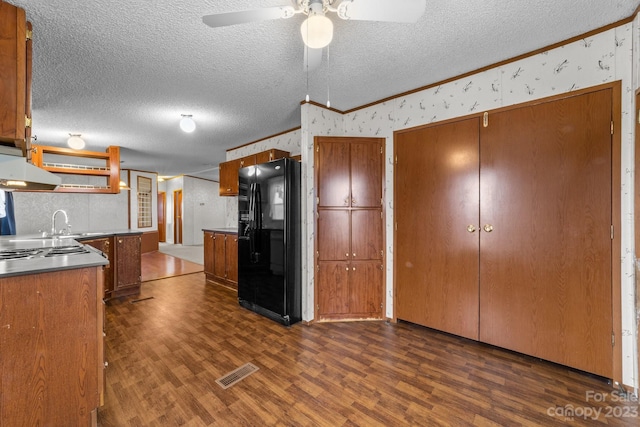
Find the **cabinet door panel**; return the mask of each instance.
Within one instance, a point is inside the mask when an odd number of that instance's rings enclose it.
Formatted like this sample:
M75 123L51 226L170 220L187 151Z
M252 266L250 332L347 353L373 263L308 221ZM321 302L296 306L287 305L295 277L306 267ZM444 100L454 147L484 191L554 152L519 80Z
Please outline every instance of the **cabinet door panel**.
M318 287L318 313L321 317L327 314L345 314L349 313L349 299L350 295L348 282L349 278L349 262L340 262L322 261L318 263L317 285Z
M5 2L0 2L0 75L2 79L0 102L0 139L7 140L23 140L25 136L26 76L27 54L26 37L26 18L25 11Z
M345 210L319 210L318 215L317 240L318 244L318 260L343 260L350 259L351 255L349 237L349 211Z
M350 143L351 150L350 154L351 158L351 205L354 207L381 207L383 176L383 153L381 152L382 142L372 141Z
M141 237L137 236L116 236L117 248L116 247L117 271L117 283L115 289L116 291L123 288L140 286L141 276Z
M226 259L225 246L226 248L225 239L225 234L215 233L214 236L214 276L225 278L226 267L225 265Z
M481 224L491 224L494 231L482 233L480 281L481 285L480 338L486 342L611 378L612 371L611 238L610 234L611 216L611 90L607 89L551 102L497 113L489 118L489 127L481 129L481 200Z
M378 261L359 261L350 263L349 280L349 312L359 317L376 318L383 318L383 313L382 301L383 299L383 275L382 264Z
M478 339L478 321L479 305L478 294L479 244L478 219L479 205L478 136L479 120L475 118L401 133L396 136L395 147L398 163L395 169L395 216L397 223L395 259L395 282L397 287L396 314L398 318L472 339ZM470 225L476 228L472 233L466 229Z
M351 213L351 254L350 259L359 260L382 259L382 253L383 231L381 211L379 208L374 210L353 210Z
M204 269L205 273L213 274L214 272L215 259L214 242L214 232L204 232Z
M220 179L219 192L220 196L229 196L238 194L238 171L240 167L241 159L238 159L225 162L219 164L219 171Z
M234 282L238 282L238 239L236 235L227 235L226 248L226 265L227 279Z
M350 183L349 144L342 142L317 142L319 149L316 153L316 163L318 180L321 184L318 188L319 206L328 206L345 207L350 205Z

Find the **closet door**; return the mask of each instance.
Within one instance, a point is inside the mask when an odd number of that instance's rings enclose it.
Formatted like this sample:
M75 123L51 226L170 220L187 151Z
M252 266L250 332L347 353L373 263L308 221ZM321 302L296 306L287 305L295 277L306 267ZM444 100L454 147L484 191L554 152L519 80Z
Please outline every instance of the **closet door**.
M395 147L397 159L395 169L395 217L396 225L395 258L396 314L397 318L469 338L478 339L478 297L479 205L478 144L479 119L475 118L395 134Z
M490 114L487 127L481 128L481 226L486 227L481 236L480 279L480 340L492 344L608 377L612 376L612 275L611 204L612 142L611 131L612 91L608 89L556 101Z

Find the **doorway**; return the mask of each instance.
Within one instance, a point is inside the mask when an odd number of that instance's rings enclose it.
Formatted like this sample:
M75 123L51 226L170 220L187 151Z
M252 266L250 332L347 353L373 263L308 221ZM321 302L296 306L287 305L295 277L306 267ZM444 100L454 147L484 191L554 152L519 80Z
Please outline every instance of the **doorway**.
M174 244L182 244L182 236L183 232L182 221L182 198L183 194L182 189L173 191L173 195L174 215L173 219L174 223Z
M166 242L166 222L165 218L166 214L166 192L158 192L157 204L158 228L159 242Z

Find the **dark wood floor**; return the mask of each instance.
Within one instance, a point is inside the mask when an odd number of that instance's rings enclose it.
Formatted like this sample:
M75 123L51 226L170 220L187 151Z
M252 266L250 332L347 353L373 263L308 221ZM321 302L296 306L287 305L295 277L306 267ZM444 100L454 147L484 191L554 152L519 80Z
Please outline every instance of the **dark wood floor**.
M108 361L105 404L99 411L99 426L397 426L467 425L484 426L639 425L637 402L622 402L624 395L617 393L605 380L549 363L405 323L364 322L300 324L287 328L242 308L237 303L235 292L225 287L205 283L203 272L143 283L137 303L129 299L114 300L107 305L106 357ZM225 391L214 380L249 362L260 369Z

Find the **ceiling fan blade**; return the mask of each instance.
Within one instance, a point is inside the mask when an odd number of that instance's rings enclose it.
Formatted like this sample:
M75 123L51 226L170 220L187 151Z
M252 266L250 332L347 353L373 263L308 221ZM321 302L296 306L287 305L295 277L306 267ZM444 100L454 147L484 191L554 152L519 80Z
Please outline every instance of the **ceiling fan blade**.
M278 6L276 7L272 7L260 9L216 14L203 16L202 20L207 25L211 27L216 27L229 26L239 24L284 18L291 18L295 13L295 9L290 6Z
M314 70L319 67L322 61L323 52L323 48L317 49L310 48L306 46L304 48L304 58L303 71L310 71Z
M392 1L388 0L348 0L341 2L337 9L338 16L343 19L350 20L360 20L407 23L415 23L424 13L426 6L426 0L396 0Z

